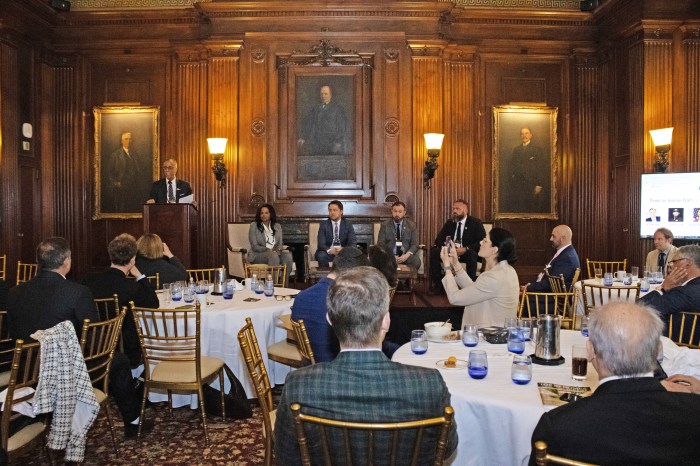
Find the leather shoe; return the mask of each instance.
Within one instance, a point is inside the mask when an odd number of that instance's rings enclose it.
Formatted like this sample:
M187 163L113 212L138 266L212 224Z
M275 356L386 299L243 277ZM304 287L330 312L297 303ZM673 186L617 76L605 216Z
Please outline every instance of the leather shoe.
M131 439L136 438L138 433L138 424L133 424L129 423L124 425L125 431L125 439ZM143 423L141 432L143 436L144 435L149 433L153 430L154 426L153 420L144 420Z

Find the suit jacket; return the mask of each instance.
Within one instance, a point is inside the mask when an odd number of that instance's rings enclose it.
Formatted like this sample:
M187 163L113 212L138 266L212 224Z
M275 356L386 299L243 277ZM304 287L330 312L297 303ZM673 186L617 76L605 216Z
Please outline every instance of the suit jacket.
M318 364L289 373L285 382L276 417L275 430L275 451L278 464L291 466L300 464L299 451L289 406L296 401L302 405L304 413L341 420L365 422L394 422L441 416L444 408L450 404L450 394L438 370L400 364L391 361L379 351L344 351L333 362ZM453 422L448 445L448 457L457 445L456 426ZM312 453L320 451L318 435L309 436L309 448ZM408 464L406 457L412 453L410 449L399 447L398 452L400 458L397 464ZM436 440L436 431L432 430L424 435L426 440ZM344 464L336 448L333 455L340 465ZM433 454L435 450L423 448L425 454ZM427 464L424 457L419 464ZM379 438L380 445L384 442Z
M532 442L542 440L548 443L548 452L581 461L609 465L686 465L697 464L700 457L697 420L700 416L700 395L667 392L660 382L651 377L610 380L597 388L592 396L554 409L543 414L532 435ZM529 463L534 466L534 448Z
M329 218L320 223L317 239L317 250L327 251L331 247L333 238L333 223ZM356 246L357 243L355 231L351 221L343 217L342 216L339 227L339 238L342 247L352 246Z
M652 271L656 271L658 266L658 261L660 250L654 249L648 253L645 265L647 269ZM677 251L678 247L671 245L667 256L665 259L665 264L663 270L663 275L666 276L668 264L668 261L671 260Z
M8 315L8 327L11 338L34 342L30 335L37 330L44 330L52 327L66 320L70 320L76 330L77 337L81 335L83 320L88 319L95 322L99 317L93 300L93 296L89 288L66 279L57 272L40 269L34 278L15 287L10 290L7 307Z
M250 223L249 234L249 240L252 252L265 252L268 250L264 231L260 231L255 221ZM274 250L279 251L283 249L283 240L282 225L276 222L273 228L275 241L274 246Z
M485 238L486 232L480 219L472 216L467 216L463 230L462 245L467 247L475 253L478 253L481 240ZM444 246L445 240L447 236L451 236L453 240L457 223L450 219L445 223L440 231L437 235L435 241L435 246L440 247Z
M154 289L148 280L144 278L137 281L129 278L120 270L113 267L104 272L87 278L84 283L92 292L96 299L112 297L116 293L119 297L119 307L129 306L129 302L133 301L137 307L159 308L159 301ZM141 349L133 318L129 309L122 328L122 337L124 345L124 352L129 359L132 367L139 366L141 359Z
M572 245L568 245L557 257L553 259L547 268L550 275L558 277L562 273L568 290L570 288L576 269L580 267L579 259L576 251ZM541 280L532 282L528 287L528 291L539 292L551 292L551 286L545 274Z
M162 204L167 203L167 186L166 179L164 178L154 182L151 189L149 198L154 200L158 204ZM176 178L174 187L176 203L179 203L179 199L192 194L192 190L190 184L183 180Z
M140 272L148 276L154 276L157 272L159 275L159 281L162 287L162 285L178 281L189 281L189 276L184 265L180 262L178 258L174 256L170 258L164 256L157 259L151 259L137 254L136 261L136 266Z
M683 286L678 286L661 294L657 291L652 291L640 299L641 302L650 306L656 309L662 319L668 325L670 315L688 311L697 312L700 305L700 277L696 277Z
M296 295L291 311L293 320L303 319L305 324L316 362L323 362L332 361L340 350L337 338L332 328L326 319L326 299L329 289L335 281L325 277L312 286L303 290Z
M8 296L9 292L9 288L6 282L5 281L0 279L0 310L6 310Z
M404 217L402 224L401 233L402 250L405 253L409 252L414 254L418 251L419 241L418 232L414 222ZM386 221L381 224L378 236L377 243L386 249L393 252L396 245L396 227L393 218Z
M456 276L451 273L447 272L442 280L449 302L453 305L465 305L462 325L469 324L485 324L503 326L505 317L515 317L518 306L519 290L519 281L514 268L505 261L501 261L494 267L482 273L473 281L461 267L457 272Z

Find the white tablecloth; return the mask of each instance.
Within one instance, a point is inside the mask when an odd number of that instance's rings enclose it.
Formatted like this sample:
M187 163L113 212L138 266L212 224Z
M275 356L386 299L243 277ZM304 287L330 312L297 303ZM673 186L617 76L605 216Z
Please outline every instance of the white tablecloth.
M452 464L461 466L524 465L528 462L531 449L530 442L532 433L540 417L547 409L542 404L536 382L548 382L566 385L577 385L571 378L571 348L573 344L585 344L586 339L579 332L563 330L561 334L561 353L567 361L559 366L547 366L533 365L533 378L528 385L520 386L513 383L510 376L512 357L508 354L506 344L494 345L481 341L476 348L466 348L460 343L430 343L426 354L418 356L410 351L410 343L402 346L393 356L394 361L419 366L435 368L437 362L451 356L467 361L470 349L486 350L488 356L489 371L486 378L481 380L471 379L466 369L440 370L451 394L451 403L455 410L459 443ZM598 376L589 362L587 379L579 384L584 386L598 387ZM526 348L526 354L534 354L534 344L530 341Z
M201 346L202 354L223 359L243 385L249 398L257 398L236 336L245 323L246 316L251 318L272 386L283 383L291 367L267 360L267 347L286 338L287 332L279 326L278 316L291 313L291 306L294 301L278 301L273 297L266 297L262 294L258 295L248 290L236 291L233 300L226 300L221 296L208 295L208 302L214 302L203 310L201 316ZM190 404L193 409L197 408L197 397L188 395L173 396L173 405L177 407ZM162 308L173 308L186 304L182 301L166 303L163 294L159 294L160 304ZM297 295L298 289L275 288L275 294L288 295ZM166 393L153 393L148 397L152 401L167 401ZM256 302L245 302L244 300L251 297L261 299ZM215 388L219 388L218 379L211 384ZM230 385L226 383L226 391Z
M583 297L582 283L599 285L603 284L594 278L595 279L589 279L578 281L574 284L574 286L578 297L577 302L577 311L578 315L584 315L585 311ZM640 298L644 296L650 292L660 287L662 284L654 284L650 286L650 290L645 292L640 292ZM616 286L621 286L623 283L617 282L612 283ZM607 301L607 297L604 293L603 298L603 302L606 303ZM637 280L632 283L636 286ZM590 292L588 296L590 297Z

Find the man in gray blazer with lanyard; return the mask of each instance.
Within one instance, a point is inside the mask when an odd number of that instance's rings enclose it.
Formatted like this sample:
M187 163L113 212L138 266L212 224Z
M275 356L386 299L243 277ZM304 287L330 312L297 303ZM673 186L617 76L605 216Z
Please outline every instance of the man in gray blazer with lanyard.
M392 218L382 223L379 231L377 243L388 251L392 251L396 256L396 260L398 264L405 264L415 269L421 268L421 260L415 255L418 250L419 242L418 232L415 223L406 218L406 205L400 201L396 201L392 206Z
M328 210L329 218L320 223L317 239L317 250L315 253L315 258L318 262L320 267L328 267L337 253L339 253L342 248L350 246L354 247L357 243L355 231L351 221L343 218L343 204L337 200L333 200L328 205Z
M381 351L382 341L390 325L388 284L383 275L372 267L356 267L339 274L329 290L327 316L340 343L341 351L333 361L314 365L289 373L285 382L277 412L275 427L275 454L278 464L292 466L301 464L290 405L295 402L301 404L303 413L344 421L371 422L392 422L409 421L442 416L444 408L450 405L450 394L440 372L436 370L392 362ZM430 428L424 434L424 441L418 464L428 464L428 457L434 455L438 432ZM400 442L396 464L409 464L412 450ZM308 444L310 452L321 452L318 430L309 433ZM448 438L447 455L451 454L457 446L457 434L454 422ZM342 450L342 437L330 435L333 448L331 455L336 457ZM352 445L357 458L364 458L366 453L360 445ZM376 463L385 465L387 457L383 457ZM411 436L402 436L406 443L412 441ZM378 432L378 442L385 441Z

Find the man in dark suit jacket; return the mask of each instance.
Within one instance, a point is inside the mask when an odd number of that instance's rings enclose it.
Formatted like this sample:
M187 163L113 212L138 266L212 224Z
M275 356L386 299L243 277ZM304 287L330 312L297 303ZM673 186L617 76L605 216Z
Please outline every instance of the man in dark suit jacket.
M668 392L652 375L656 366L663 323L653 310L633 303L614 302L603 306L591 315L589 326L588 357L598 373L601 382L592 396L554 409L543 414L532 435L532 443L545 440L551 453L575 460L605 465L620 464L688 465L697 464L700 454L697 420L700 416L700 397L692 394ZM529 464L535 465L533 449Z
M333 257L344 247L354 247L357 243L355 231L351 221L343 218L343 204L337 200L333 200L328 205L329 218L320 223L317 239L317 249L315 253L315 258L318 262L320 267L328 267L329 263L333 261Z
M697 312L700 308L700 245L687 245L679 248L672 259L666 262L674 267L666 276L660 289L650 292L639 300L656 310L667 325L670 316L682 312Z
M484 227L480 219L469 215L469 202L459 199L454 202L452 208L452 219L448 220L437 235L430 256L430 270L432 282L437 289L442 289L442 271L440 255L440 250L445 244L446 237L450 236L455 243L459 261L466 264L466 273L475 281L476 276L480 243L486 236Z
M405 365L392 362L380 351L381 343L390 326L388 285L382 274L372 267L357 267L340 274L328 294L328 317L340 343L342 351L333 362L318 364L292 372L287 376L277 413L275 428L275 450L277 462L288 466L301 464L290 407L291 403L301 403L303 413L346 421L369 422L398 422L441 416L445 407L450 404L450 394L438 370ZM432 429L425 433L420 464L426 464L426 459L434 454L437 432ZM448 439L447 454L451 454L457 446L457 435L454 423ZM320 452L320 440L316 431L308 437L310 452ZM408 464L407 458L412 454L411 448L398 447L398 464ZM339 456L338 436L330 436L334 446L331 456ZM364 449L355 445L353 453L360 455Z
M163 164L164 178L154 182L151 189L149 199L145 202L150 204L155 203L159 204L168 203L178 203L181 198L192 194L192 190L189 183L180 179L176 179L177 169L177 162L173 159L168 159ZM172 196L170 196L170 184L172 184Z
M378 235L377 243L388 251L392 251L396 256L396 260L398 264L405 264L415 269L421 268L421 261L416 255L419 245L419 238L417 229L415 223L406 218L406 207L404 203L400 201L396 201L392 206L392 218L382 223Z
M552 231L550 238L552 246L556 251L555 255L545 267L550 276L558 276L563 275L567 289L570 288L576 269L580 269L580 262L576 251L571 243L572 239L572 230L566 225L558 225ZM523 285L523 290L534 292L552 292L551 287L545 272L541 272L535 282Z
M121 234L112 240L107 247L111 262L111 267L103 273L89 277L83 282L92 292L94 297L98 299L113 297L114 293L118 295L120 309L127 307L127 315L124 320L122 331L122 337L124 345L124 351L130 362L132 368L138 367L142 362L141 349L133 318L128 307L132 300L137 307L159 308L159 301L154 288L146 277L135 267L135 260L137 249L135 238L128 234ZM136 280L127 278L130 273Z

